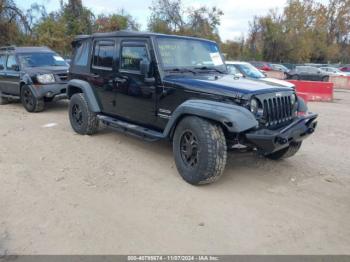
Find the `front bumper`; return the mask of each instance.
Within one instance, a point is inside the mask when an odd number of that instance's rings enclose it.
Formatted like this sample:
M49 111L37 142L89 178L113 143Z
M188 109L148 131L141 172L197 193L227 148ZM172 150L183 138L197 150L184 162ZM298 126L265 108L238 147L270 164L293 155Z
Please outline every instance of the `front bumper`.
M272 153L280 150L284 148L289 146L290 143L295 142L299 142L303 140L313 133L317 125L317 121L316 120L318 116L317 114L309 113L309 114L297 118L297 119L287 126L277 130L273 130L263 129L255 131L250 132L246 134L246 139L258 148L262 150L266 153Z
M67 84L65 83L53 83L55 84L35 85L34 84L33 89L35 93L36 97L40 98L44 98L44 97L48 98L52 98L56 100L63 99L67 98L66 92L67 88Z

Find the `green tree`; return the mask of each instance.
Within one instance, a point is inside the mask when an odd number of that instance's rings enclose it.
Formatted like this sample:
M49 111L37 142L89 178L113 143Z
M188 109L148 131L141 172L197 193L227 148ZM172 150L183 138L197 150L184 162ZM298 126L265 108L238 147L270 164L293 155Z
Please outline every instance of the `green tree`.
M216 7L210 8L204 6L197 8L185 8L180 0L155 0L150 7L151 13L148 25L150 31L168 34L175 34L199 37L211 39L220 42L220 38L218 32L218 27L220 24L220 20L223 12Z
M99 15L94 23L94 31L97 32L105 32L123 30L127 30L138 31L140 27L140 26L131 15L127 14L124 10L122 10L118 13L109 15L102 15L104 14Z

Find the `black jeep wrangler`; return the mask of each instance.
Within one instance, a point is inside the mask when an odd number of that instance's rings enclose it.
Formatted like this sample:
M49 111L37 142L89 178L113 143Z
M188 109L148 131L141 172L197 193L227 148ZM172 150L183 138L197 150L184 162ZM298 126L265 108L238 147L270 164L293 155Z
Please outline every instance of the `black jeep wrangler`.
M146 33L120 31L109 33L100 33L89 36L78 36L73 42L74 52L71 64L67 89L67 95L70 99L69 116L72 127L77 133L91 135L97 132L100 124L150 140L169 139L173 144L173 152L177 168L183 179L194 185L215 182L224 171L228 149L241 148L257 150L267 157L275 160L293 156L299 149L304 139L315 131L317 114L308 113L304 101L297 97L293 88L285 87L276 84L238 78L228 74L217 44L211 41L195 38Z
M66 98L66 87L68 76L68 66L62 57L47 47L20 47L11 46L0 48L0 104L5 104L11 101L20 99L25 109L29 112L38 112L44 110L44 103L59 99Z

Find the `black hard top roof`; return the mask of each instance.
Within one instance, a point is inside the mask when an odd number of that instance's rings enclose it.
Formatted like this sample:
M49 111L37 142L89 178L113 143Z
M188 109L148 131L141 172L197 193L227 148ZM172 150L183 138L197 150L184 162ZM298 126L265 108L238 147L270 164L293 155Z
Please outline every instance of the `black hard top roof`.
M157 33L149 32L132 31L120 30L122 31L118 31L103 33L95 33L91 35L79 35L75 37L75 41L77 41L89 38L108 37L153 37L160 36L167 37L182 38L200 40L215 42L210 40L201 38L191 37L187 36L171 35Z
M49 48L45 46L37 47L28 47L30 46L24 47L10 46L6 46L4 47L0 47L0 52L10 52L21 53L38 52L54 52Z

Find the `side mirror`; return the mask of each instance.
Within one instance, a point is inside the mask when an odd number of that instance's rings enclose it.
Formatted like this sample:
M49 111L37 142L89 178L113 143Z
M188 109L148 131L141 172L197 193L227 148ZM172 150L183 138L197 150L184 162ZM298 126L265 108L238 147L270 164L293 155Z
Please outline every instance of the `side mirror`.
M144 78L145 83L147 83L149 85L153 85L155 82L155 78L153 77L149 77L150 70L151 64L149 60L145 58L140 61L140 72L141 74Z
M148 77L150 70L150 62L149 60L144 58L140 62L140 73L146 78Z
M16 71L20 71L19 65L12 65L11 68L11 70Z

